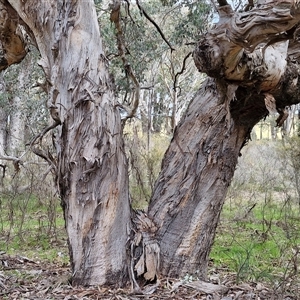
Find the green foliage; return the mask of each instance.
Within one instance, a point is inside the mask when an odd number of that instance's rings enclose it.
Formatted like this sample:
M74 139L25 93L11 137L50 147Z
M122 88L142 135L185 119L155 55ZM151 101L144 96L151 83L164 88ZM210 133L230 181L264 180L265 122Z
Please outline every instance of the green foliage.
M185 43L197 41L199 37L203 32L206 28L208 23L211 19L211 7L204 1L190 1L186 0L180 2L175 11L177 18L176 23L174 27L174 33L172 36L172 41L177 44L181 45Z
M174 107L176 118L178 120L202 79L195 67L191 57L187 61L185 71L179 76L178 72L182 71L184 58L192 51L199 34L207 27L210 13L210 6L204 1L191 1L167 2L163 7L160 0L142 3L144 9L161 30L166 40L171 44L175 51L171 52L170 48L157 29L141 12L135 3L122 1L121 16L121 22L125 46L127 51L126 58L132 69L141 87L146 87L148 91L142 90L138 114L144 114L153 121L155 131L159 132L166 118L170 116ZM98 5L99 20L108 59L110 60L110 70L115 80L116 86L116 94L120 103L131 105L135 90L135 86L125 71L118 53L117 42L115 37L115 29L109 18L110 8ZM177 102L174 106L174 85L177 92ZM168 127L168 131L173 130Z
M300 217L296 208L296 215L292 212L283 212L281 203L268 209L263 209L259 206L255 207L251 213L251 217L244 217L243 212L240 211L240 203L226 203L222 215L222 220L219 226L214 245L211 255L214 265L228 268L236 273L236 281L258 281L260 280L274 283L279 280L283 280L282 275L285 271L293 272L292 268L287 269L288 263L294 258L293 253L300 241L300 237L299 233L300 227ZM288 221L287 217L293 220L292 223ZM239 211L240 218L235 217Z

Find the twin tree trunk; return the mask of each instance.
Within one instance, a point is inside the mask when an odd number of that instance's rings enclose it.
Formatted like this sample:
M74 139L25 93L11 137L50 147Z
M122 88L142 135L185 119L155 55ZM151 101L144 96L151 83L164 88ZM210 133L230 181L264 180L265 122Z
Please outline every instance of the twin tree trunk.
M128 185L127 165L122 137L122 127L112 84L108 72L106 59L102 47L93 1L72 1L0 0L3 11L8 11L3 27L14 36L13 40L18 46L16 55L7 57L3 53L0 62L1 69L20 60L24 52L21 45L25 43L25 37L19 38L13 29L19 27L25 30L35 43L41 54L40 64L45 72L49 96L48 106L53 119L53 127L57 127L57 155L56 172L66 223L73 276L73 283L82 285L107 284L121 285L128 280L129 270L128 238L132 227ZM216 33L205 38L195 52L195 61L199 69L216 78L208 78L194 98L177 128L163 161L162 170L156 184L147 215L156 223L155 237L160 245L161 257L160 274L171 276L181 276L187 273L197 273L200 277L205 278L208 258L227 189L233 176L240 150L249 137L252 128L267 112L264 92L274 89L279 100L277 108L286 106L281 88L275 89L282 75L281 70L275 77L267 71L260 75L256 62L263 66L265 52L253 54L242 51L248 47L240 42L230 44L228 36ZM218 30L225 30L224 25L233 14L226 5ZM284 18L285 28L277 28L278 34L290 29L295 22ZM11 45L1 41L1 48L13 51ZM290 91L298 90L297 83L293 86L286 84ZM14 21L21 20L17 26L10 24L10 15ZM261 20L264 30L263 37L266 30L265 22ZM237 38L230 30L233 40ZM277 52L276 47L269 53ZM278 18L284 14L279 11ZM204 52L207 57L200 58ZM217 62L230 64L225 66ZM219 37L221 43L215 42ZM282 58L286 56L279 51ZM223 42L226 48L221 48ZM271 29L276 32L272 24Z

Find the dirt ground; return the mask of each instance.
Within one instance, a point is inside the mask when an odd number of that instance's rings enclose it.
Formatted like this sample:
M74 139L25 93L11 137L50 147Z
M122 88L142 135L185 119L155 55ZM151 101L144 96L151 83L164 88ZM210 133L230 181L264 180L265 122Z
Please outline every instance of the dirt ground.
M116 299L121 300L129 299L133 300L138 299L195 299L218 300L249 300L253 299L262 300L266 299L291 300L300 299L300 288L287 283L284 287L280 285L276 291L261 283L244 283L236 284L234 274L227 274L220 276L215 276L217 282L190 281L191 282L162 278L156 285L146 285L140 292L133 292L131 288L114 290L115 289L97 287L83 288L73 287L69 284L70 270L68 266L60 266L53 264L47 264L33 261L25 257L18 256L14 257L4 254L0 254L0 300L4 299L32 300L39 299L48 300L52 299L57 300L66 300L81 299L79 300L94 299L112 300ZM220 283L221 276L223 278Z

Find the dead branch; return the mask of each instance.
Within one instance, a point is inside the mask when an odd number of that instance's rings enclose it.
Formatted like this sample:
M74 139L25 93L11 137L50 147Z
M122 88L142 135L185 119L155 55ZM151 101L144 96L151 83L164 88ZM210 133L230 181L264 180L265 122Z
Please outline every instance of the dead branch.
M162 31L155 21L150 17L141 5L138 0L136 0L137 5L140 10L145 17L153 24L161 36L163 40L164 40L171 50L171 52L176 50L174 49L176 48L173 48L169 41L166 39Z
M32 88L40 88L43 92L47 93L48 91L48 83L45 79L45 81L41 83L42 82L37 81L36 84L33 85Z
M287 108L282 108L284 109L278 108L277 109L277 110L279 114L278 118L276 120L277 127L281 127L286 119L287 119L289 115L288 110Z
M183 64L181 70L175 74L175 77L173 86L173 90L175 91L177 87L178 77L180 75L182 75L186 68L186 63L187 59L191 56L192 52L189 52L185 57L183 61Z
M13 178L20 170L20 165L23 165L23 161L19 158L11 156L1 155L0 154L0 159L3 160L12 161L15 171L15 175L14 173Z
M50 155L48 154L50 153L45 153L42 149L35 147L36 148L31 148L32 152L43 159L46 160L53 169L56 170L56 163L52 156Z
M61 124L60 120L54 120L56 121L52 124L46 127L42 132L35 136L29 144L26 144L27 147L29 145L31 147L35 144L42 140L42 139L49 130L50 132L50 130L55 128L59 125L61 125Z
M124 121L135 116L139 104L140 96L140 85L135 75L131 66L126 57L127 50L126 49L122 27L120 21L120 7L121 5L119 0L115 0L111 6L111 11L110 20L115 24L117 41L119 54L122 60L124 69L126 74L132 81L135 87L135 93L132 108L130 108L120 105L123 108L127 111L127 115Z
M16 157L3 155L0 155L0 159L3 160L11 161L16 162L20 162L21 160L21 159Z
M130 4L129 0L125 0L126 4L127 4L126 11L128 15L133 23L134 25L135 23L135 22L131 15L130 10Z

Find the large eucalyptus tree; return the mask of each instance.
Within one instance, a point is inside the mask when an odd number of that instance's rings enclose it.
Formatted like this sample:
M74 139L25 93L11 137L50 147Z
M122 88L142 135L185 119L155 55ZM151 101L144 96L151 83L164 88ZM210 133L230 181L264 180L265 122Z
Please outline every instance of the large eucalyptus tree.
M21 61L26 54L29 40L37 46L41 56L39 63L45 72L48 95L48 107L54 123L43 132L56 127L58 131L56 138L57 161L53 161L64 212L68 237L74 284L109 284L120 285L137 275L142 275L151 281L157 273L170 276L180 276L186 273L197 273L200 277L205 278L208 259L221 209L242 148L248 140L252 127L271 110L281 112L277 123L281 124L286 116L285 107L299 102L298 27L300 19L300 6L296 0L277 1L259 0L254 7L252 0L244 12L234 12L225 0L218 0L219 23L200 38L194 53L195 63L200 72L204 72L209 76L191 102L183 118L175 130L174 135L163 161L162 170L156 184L147 215L142 213L136 214L134 227L131 218L128 185L127 164L122 141L122 127L112 81L109 75L93 2L92 0L51 0L47 1L27 0L1 0L1 49L0 70ZM120 2L114 1L112 7L112 21L118 15ZM142 244L142 251L133 251L138 244Z

